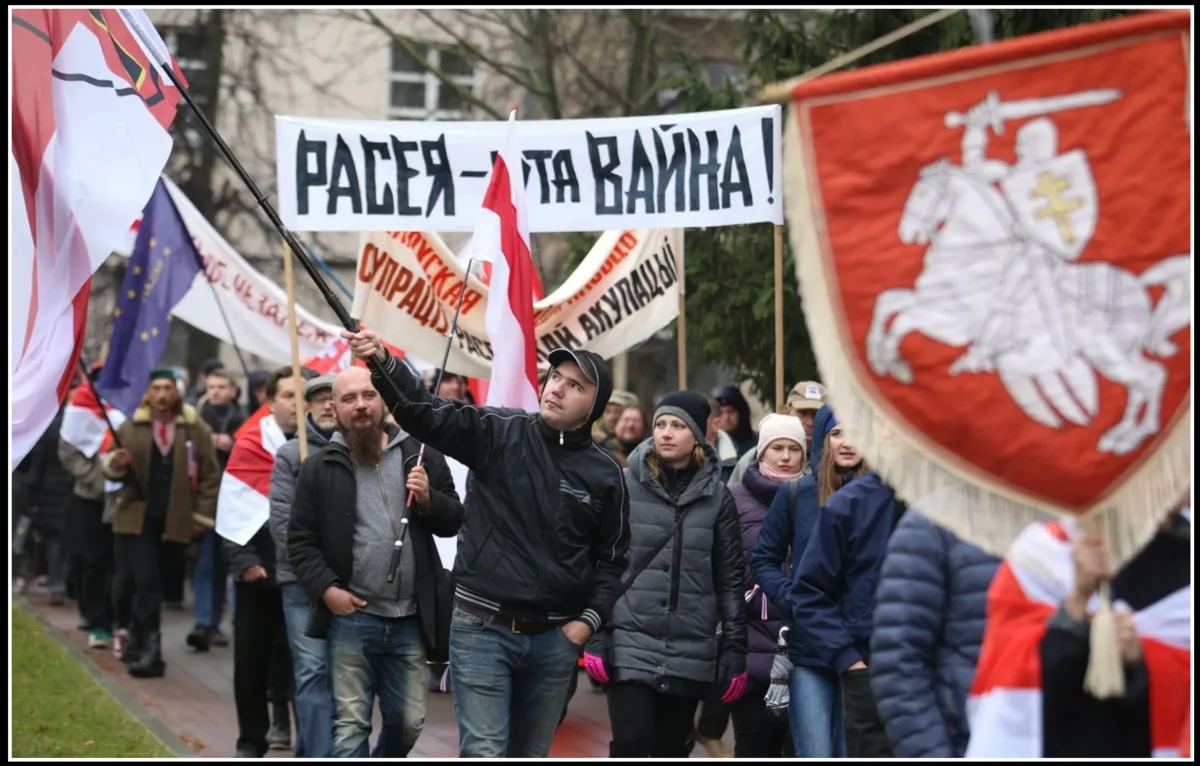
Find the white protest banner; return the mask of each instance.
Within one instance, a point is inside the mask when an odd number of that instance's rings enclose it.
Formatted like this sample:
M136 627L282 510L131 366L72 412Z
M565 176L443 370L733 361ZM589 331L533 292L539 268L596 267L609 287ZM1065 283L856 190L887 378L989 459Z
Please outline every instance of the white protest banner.
M540 365L555 348L588 349L609 359L644 341L678 316L679 285L676 265L682 260L683 230L675 229L605 231L580 265L556 292L535 304L535 337ZM378 232L363 234L352 315L400 350L427 359L441 359L458 298L464 288L462 264L436 234L419 232ZM466 284L456 339L446 369L470 377L490 378L492 353L485 329L487 288L472 275Z
M519 121L517 125L531 233L705 227L767 222L783 224L780 146L781 106L764 106L693 114L598 119ZM506 130L506 122L445 122L345 120L276 116L279 211L287 227L297 231L473 231L494 160Z
M219 339L236 345L247 352L280 364L287 364L291 360L286 293L269 279L251 267L239 253L219 234L175 184L163 175L163 181L204 263L204 271L198 274L190 289L172 311L173 316ZM341 329L320 320L307 310L297 307L300 359L307 359L324 353ZM233 330L232 335L222 316L222 308Z

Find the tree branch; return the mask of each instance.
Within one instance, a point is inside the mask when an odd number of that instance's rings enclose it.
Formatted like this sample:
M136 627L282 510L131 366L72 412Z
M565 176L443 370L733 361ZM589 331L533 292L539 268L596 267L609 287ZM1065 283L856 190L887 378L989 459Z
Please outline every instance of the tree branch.
M479 63L516 84L526 88L540 96L545 97L546 93L538 91L536 84L528 79L530 73L527 66L524 73L487 55L465 37L455 32L447 25L435 16L433 11L421 9L419 12L452 40L455 46L466 52ZM443 43L435 41L427 41L432 46L443 50L448 47Z

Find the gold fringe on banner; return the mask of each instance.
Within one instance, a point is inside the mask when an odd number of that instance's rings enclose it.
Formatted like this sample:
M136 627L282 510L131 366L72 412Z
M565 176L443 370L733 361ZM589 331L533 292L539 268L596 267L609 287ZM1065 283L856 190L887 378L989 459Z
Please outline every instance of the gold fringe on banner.
M1161 523L1190 491L1191 459L1191 414L1189 397L1180 416L1168 423L1152 457L1135 466L1117 489L1081 515L1066 508L1045 507L964 466L953 466L953 458L914 429L889 419L885 402L876 402L857 378L848 341L836 319L834 297L838 290L836 275L829 266L823 210L816 194L815 164L801 135L809 130L801 107L785 109L783 158L786 210L798 284L812 343L831 406L841 421L854 425L863 456L902 499L961 538L1001 557L1020 533L1031 524L1073 518L1098 525L1110 547L1113 568L1123 565L1148 543Z

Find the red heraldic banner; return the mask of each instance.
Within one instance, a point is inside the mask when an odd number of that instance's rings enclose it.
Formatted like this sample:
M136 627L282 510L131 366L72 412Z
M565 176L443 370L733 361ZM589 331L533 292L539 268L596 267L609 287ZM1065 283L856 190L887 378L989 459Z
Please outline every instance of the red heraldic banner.
M1083 516L1099 522L1118 564L1129 559L1153 534L1156 522L1177 506L1190 487L1191 297L1189 11L1148 13L820 78L797 86L784 144L788 215L800 288L817 358L839 418L856 426L867 459L904 499L965 538L1001 555L1029 523Z

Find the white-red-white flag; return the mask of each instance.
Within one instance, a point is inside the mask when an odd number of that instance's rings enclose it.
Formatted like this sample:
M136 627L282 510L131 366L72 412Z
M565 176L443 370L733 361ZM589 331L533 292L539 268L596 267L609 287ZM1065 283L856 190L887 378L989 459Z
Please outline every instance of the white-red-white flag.
M239 430L221 481L218 498L215 529L219 535L239 545L246 545L269 518L269 500L270 480L277 450L288 440L272 414L268 414L252 425L248 423Z
M1039 650L1049 619L1070 593L1074 580L1069 527L1057 523L1033 525L1020 535L992 581L987 598L987 625L968 704L970 739L965 757L998 759L1043 758L1042 697L1042 669ZM1179 758L1179 736L1189 711L1190 696L1191 588L1189 583L1133 614L1149 678L1152 756ZM1088 611L1094 611L1099 601L1094 597Z
M68 391L83 340L91 275L120 244L152 193L173 146L168 130L181 95L155 63L166 48L141 10L81 9L24 9L12 11L12 138L10 146L10 222L13 240L10 262L10 361L12 438L11 467L15 467L49 425ZM129 24L137 22L157 52L153 58Z
M60 438L80 451L85 457L90 458L99 453L106 453L111 447L114 437L109 427L119 429L126 418L120 411L108 406L102 406L90 385L84 384L76 387L67 404L60 427Z
M536 411L538 407L537 361L534 334L534 273L520 159L515 140L517 113L512 111L504 144L496 157L471 246L474 257L490 262L491 270L486 326L493 353L492 374L487 391L487 405Z

